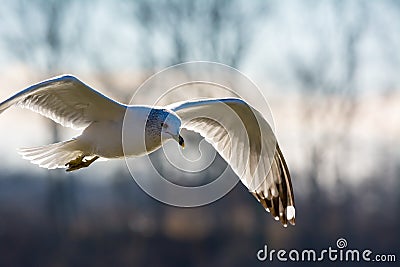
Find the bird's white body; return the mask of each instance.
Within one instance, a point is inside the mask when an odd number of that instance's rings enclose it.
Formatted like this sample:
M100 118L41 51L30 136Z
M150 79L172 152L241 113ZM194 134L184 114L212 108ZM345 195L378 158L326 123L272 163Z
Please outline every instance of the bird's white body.
M139 106L128 106L126 112L127 120L115 121L107 121L93 122L86 128L84 130L80 136L76 137L76 142L85 154L90 155L94 154L106 158L120 158L126 156L140 156L145 154L146 150L144 140L145 127L146 123L146 118L151 109L149 107ZM127 134L123 137L123 128ZM123 140L127 143L123 146L122 144Z
M11 97L0 104L0 114L15 104L35 111L65 126L84 130L82 134L70 140L41 147L23 149L20 151L23 157L40 166L50 169L68 167L67 172L87 167L98 158L116 158L145 155L159 148L165 141L173 139L183 146L183 139L179 134L181 127L200 133L230 165L243 183L262 205L269 212L284 225L295 222L294 196L288 169L273 132L268 123L260 113L243 100L235 98L211 99L190 101L171 104L167 107L129 106L116 102L88 86L74 76L66 75L47 80L31 86Z
M123 152L122 143L122 122L106 121L104 122L93 122L83 131L81 135L75 138L75 142L77 146L85 155L91 155L95 154L101 157L108 158L118 158L124 156ZM139 148L134 147L131 155L139 154Z

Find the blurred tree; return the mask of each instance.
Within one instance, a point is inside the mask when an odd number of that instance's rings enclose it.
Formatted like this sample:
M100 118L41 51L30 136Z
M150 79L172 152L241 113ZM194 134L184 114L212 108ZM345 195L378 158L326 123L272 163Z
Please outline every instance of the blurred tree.
M336 238L346 237L351 248L372 249L377 253L398 253L399 241L398 213L400 182L398 161L392 173L392 164L398 153L383 153L375 148L371 151L382 156L374 173L352 190L347 183L349 176L342 172L347 167L346 156L352 144L344 138L357 111L359 73L361 66L360 49L365 33L369 26L370 4L365 1L328 1L328 13L318 12L324 19L313 20L300 34L311 33L314 45L310 55L294 41L295 53L284 67L293 70L296 86L300 85L302 96L300 108L294 111L303 113L302 124L294 130L305 130L300 142L311 151L305 161L310 164L307 173L295 172L293 176L310 188L308 199L305 194L296 194L298 217L296 226L285 229L271 219L250 194L243 192L244 186L239 186L222 200L179 217L169 215L163 218L162 214L177 210L152 200L135 185L127 173L116 171L112 195L109 184L91 185L83 183L79 185L79 218L73 231L64 233L55 242L53 233L57 231L57 223L47 224L36 215L41 206L44 186L40 177L23 173L21 177L3 177L0 181L0 265L48 266L91 265L101 266L164 265L205 266L241 266L258 264L255 254L265 243L271 248L320 248L335 247ZM135 30L139 31L142 44L132 61L140 61L145 68L153 69L182 61L198 59L214 60L240 67L248 57L248 45L256 34L257 22L246 21L260 13L246 14L251 2L227 1L175 1L145 2L126 1L135 11ZM82 35L82 26L92 20L98 26L102 16L95 18L82 13L85 1L33 1L6 1L4 5L12 5L13 28L0 27L0 33L7 33L7 52L42 73L44 78L64 71L69 53L95 35ZM51 185L51 194L47 201L54 220L68 222L68 206L71 201L69 187L62 183ZM197 225L211 227L196 239L185 240L167 232L167 218L189 224L195 221L191 229L197 231ZM314 8L316 1L301 1L301 18L306 20L310 15L307 11ZM326 174L338 177L336 184L327 190L319 184ZM107 53L110 46L105 46L105 39L113 39L106 35L94 57L102 58L100 52ZM116 16L127 23L132 23L132 8L129 15L122 10ZM104 61L104 72L115 67L116 61ZM334 14L334 31L329 30L329 14ZM274 1L275 5L286 3L285 9L291 9L294 2ZM306 138L319 130L325 130L327 135ZM379 47L395 59L395 49L388 53L384 42ZM327 157L332 150L338 151L335 161ZM380 34L397 35L380 27ZM75 2L79 2L79 12L72 13ZM73 31L64 31L66 24L73 25ZM98 70L96 61L91 57L93 70ZM278 25L287 18L277 16ZM265 3L255 2L262 8L269 7ZM388 182L394 175L397 185ZM231 21L226 12L236 14ZM303 182L304 175L310 178L310 183ZM120 33L112 22L111 30ZM279 262L275 261L267 264L278 266ZM246 25L253 25L248 34ZM316 114L316 110L326 110L321 114ZM348 262L356 267L359 262ZM58 139L56 129L53 140ZM238 38L242 45L234 43ZM187 236L194 234L188 229ZM89 13L94 16L95 9Z
M13 23L17 31L6 32L4 40L9 49L8 50L16 59L29 65L34 69L40 69L38 80L61 74L65 72L66 65L65 61L73 47L79 44L74 42L82 33L80 25L84 16L78 16L70 17L68 15L74 0L19 0L12 3L12 7L15 14ZM74 185L71 177L66 178L63 171L58 170L48 172L48 197L47 206L49 216L52 222L63 228L67 225L72 214L74 200L73 199L73 189ZM51 130L51 143L59 142L60 129L59 125L50 120L46 119ZM70 40L66 40L66 31L64 31L67 22L71 22L73 18L76 26Z
M206 60L219 62L234 67L239 67L244 59L252 41L260 19L268 15L268 3L264 1L256 1L249 5L242 1L230 1L226 0L218 1L181 1L177 0L169 1L152 1L139 0L132 3L134 17L140 29L142 57L138 59L146 66L153 69L159 66L168 66L192 60Z
M346 139L351 128L352 121L357 111L357 73L360 61L359 48L368 25L369 6L363 1L352 2L344 1L337 1L329 4L321 2L316 5L312 2L307 2L305 10L316 10L326 8L330 11L333 17L329 28L318 25L309 25L314 32L312 41L315 48L312 55L305 56L300 50L294 50L289 59L294 78L299 85L302 92L300 105L303 113L303 121L306 127L315 132L319 132L323 126L323 133L320 138L309 137L309 177L315 177L315 173L343 176L340 172L344 169L337 166L342 166L347 159L342 155L351 149ZM312 160L318 154L319 164ZM320 124L326 120L332 123L322 125ZM323 112L315 112L316 107ZM333 33L335 42L331 42ZM357 5L350 9L349 5ZM324 163L329 161L328 166Z

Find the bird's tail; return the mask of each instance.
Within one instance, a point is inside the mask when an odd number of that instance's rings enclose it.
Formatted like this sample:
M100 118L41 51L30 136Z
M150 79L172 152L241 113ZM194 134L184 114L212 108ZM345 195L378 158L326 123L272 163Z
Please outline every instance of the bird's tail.
M65 168L65 164L70 161L77 158L84 153L77 148L75 139L66 141L52 144L38 147L28 148L22 148L18 150L19 154L25 159L44 168L50 169L61 168Z

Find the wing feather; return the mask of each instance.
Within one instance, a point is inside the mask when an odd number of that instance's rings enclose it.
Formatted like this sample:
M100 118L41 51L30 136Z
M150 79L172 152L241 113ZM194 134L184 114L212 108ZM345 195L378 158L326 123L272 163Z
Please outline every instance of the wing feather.
M200 133L219 153L229 164L233 170L240 178L243 183L255 197L274 218L280 220L285 227L289 221L293 226L295 222L294 195L289 172L283 156L271 127L261 114L243 100L234 98L224 98L220 99L209 99L176 103L167 107L173 111L182 119L182 127Z
M109 98L85 84L75 77L70 75L64 75L40 82L29 87L9 98L0 104L0 113L14 105L29 109L51 119L56 122L66 127L79 128L85 127L93 121L106 120L118 120L122 119L125 113L126 106L115 101Z

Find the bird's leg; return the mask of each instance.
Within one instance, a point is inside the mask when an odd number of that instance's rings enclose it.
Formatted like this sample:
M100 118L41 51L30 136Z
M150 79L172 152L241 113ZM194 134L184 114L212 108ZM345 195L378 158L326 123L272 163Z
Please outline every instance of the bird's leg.
M85 155L82 155L74 159L64 165L68 167L66 171L69 172L80 169L81 168L87 167L100 157L98 156L96 156L89 160L84 160Z
M77 159L72 160L65 164L66 167L67 165L67 167L66 171L68 172L80 169L81 167L82 169L81 165L83 161L84 156L82 155L76 158Z
M93 159L83 161L82 164L83 162L83 167L87 167L92 164L95 160L99 159L99 156L96 156L92 158Z
M67 167L78 165L80 164L85 156L84 155L80 155L80 156L73 160L72 160L65 164L65 166L69 166Z

